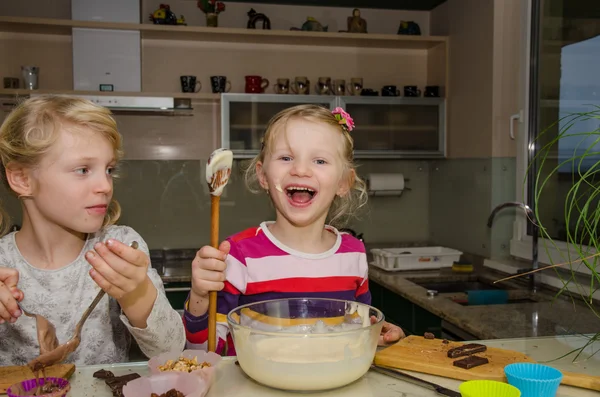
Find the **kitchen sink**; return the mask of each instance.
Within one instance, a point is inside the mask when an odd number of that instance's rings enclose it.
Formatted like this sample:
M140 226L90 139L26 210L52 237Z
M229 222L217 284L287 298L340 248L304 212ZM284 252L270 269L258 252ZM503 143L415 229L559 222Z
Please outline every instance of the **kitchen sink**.
M504 304L510 304L529 303L535 303L539 301L526 297L523 298L509 298L507 302L501 303ZM470 305L468 301L464 300L448 298L454 302L463 306L468 306Z
M485 283L480 281L458 281L436 282L429 282L421 283L416 280L410 280L417 284L426 289L438 291L438 293L460 293L465 292L471 290L497 290L504 289L500 286L489 283Z

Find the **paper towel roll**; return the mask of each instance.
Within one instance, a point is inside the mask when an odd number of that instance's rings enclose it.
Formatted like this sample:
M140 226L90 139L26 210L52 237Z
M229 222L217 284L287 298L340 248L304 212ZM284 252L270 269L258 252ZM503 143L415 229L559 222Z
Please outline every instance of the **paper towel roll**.
M404 177L402 173L381 173L377 174L369 174L368 178L368 189L371 191L403 191L405 188L405 181Z

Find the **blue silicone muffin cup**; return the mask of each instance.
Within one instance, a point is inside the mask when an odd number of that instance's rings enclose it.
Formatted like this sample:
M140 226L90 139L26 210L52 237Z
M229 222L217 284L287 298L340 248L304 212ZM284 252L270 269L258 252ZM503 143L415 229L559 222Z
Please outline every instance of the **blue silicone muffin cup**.
M518 388L521 392L523 397L555 397L563 376L560 371L551 367L545 365L534 363L516 363L505 366L504 370L509 384Z

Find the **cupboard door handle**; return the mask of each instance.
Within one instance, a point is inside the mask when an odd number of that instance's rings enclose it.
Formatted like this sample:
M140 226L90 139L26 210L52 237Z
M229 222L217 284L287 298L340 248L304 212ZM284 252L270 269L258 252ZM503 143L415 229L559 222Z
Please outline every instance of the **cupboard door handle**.
M521 124L523 121L523 112L521 109L518 114L514 114L510 116L510 139L515 140L514 126L514 122L518 120Z
M164 288L165 292L179 292L190 291L191 289L191 287L173 287L171 288Z

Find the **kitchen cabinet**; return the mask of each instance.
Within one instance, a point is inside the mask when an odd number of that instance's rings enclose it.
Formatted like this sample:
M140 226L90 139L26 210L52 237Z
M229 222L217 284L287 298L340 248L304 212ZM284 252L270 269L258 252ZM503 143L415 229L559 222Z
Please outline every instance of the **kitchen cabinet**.
M431 332L438 338L442 338L442 319L439 317L404 298L377 283L371 281L369 286L372 296L372 305L383 312L387 321L402 327L406 335L424 335L425 332Z
M320 105L333 109L339 106L345 108L352 116L356 125L351 134L355 142L355 158L444 158L446 153L445 98L343 96L256 94L223 94L221 101L221 124L222 130L221 145L232 150L236 158L252 158L259 152L269 119L278 112L298 104L307 103Z
M355 157L360 158L442 158L446 156L445 107L445 98L381 97L344 96L338 97L339 105L351 114L356 124L356 129L352 131L355 147Z
M166 295L171 305L174 309L179 311L183 311L184 307L185 300L186 300L190 291L191 286L191 282L165 282L164 285Z
M221 100L221 125L222 131L221 146L232 150L235 158L252 158L260 151L263 137L268 121L278 112L297 105L306 103L315 104L334 109L336 102L336 96L302 95L262 94L223 94Z

